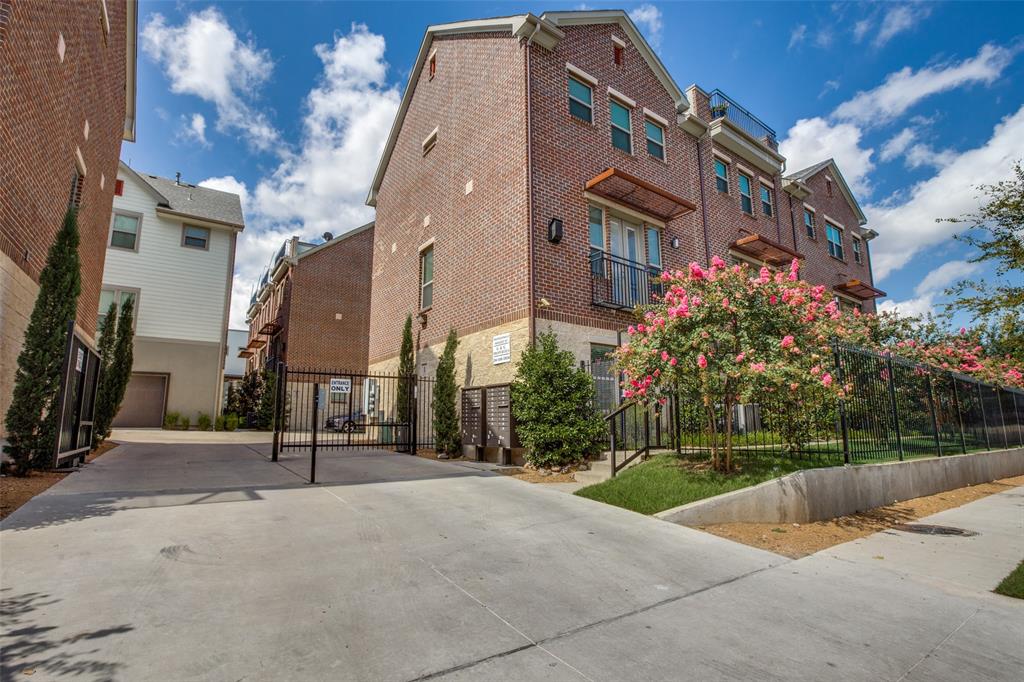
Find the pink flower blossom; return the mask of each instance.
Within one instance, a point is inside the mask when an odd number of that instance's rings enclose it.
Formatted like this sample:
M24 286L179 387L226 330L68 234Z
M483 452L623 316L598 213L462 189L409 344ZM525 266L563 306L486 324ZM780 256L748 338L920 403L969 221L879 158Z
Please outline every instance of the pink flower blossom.
M712 257L711 262L712 267L721 268L726 267L726 262L716 255Z
M663 361L667 361L669 359L669 355L666 351L662 351L661 356L661 357Z
M623 391L623 396L628 399L628 398L632 398L634 395L634 391L627 389Z
M775 294L771 295L769 299L769 303L772 305L776 305L778 302L778 298Z
M823 385L827 387L833 383L833 377L828 373L824 373L821 379Z
M817 376L822 370L820 366L815 366L811 368L810 373L813 376Z
M669 361L669 364L674 367L678 364L678 361L676 357L672 357Z
M962 327L959 328L959 334L961 335L965 335L967 331L966 328L962 326Z
M722 301L722 307L728 309L729 307L729 300L726 296Z
M708 363L706 358L704 354L700 354L697 359L697 363L699 368L704 369L707 367Z
M691 262L689 265L690 275L692 279L698 280L704 278L705 274L698 264L695 262Z
M637 332L636 328L634 325L630 325L627 330L628 334L633 335Z
M741 352L735 357L735 361L738 363L743 361L745 357L745 353Z
M751 369L758 373L763 373L766 369L765 364L761 362L751 363Z
M781 342L781 348L788 348L794 345L795 341L794 337L791 335L786 335Z

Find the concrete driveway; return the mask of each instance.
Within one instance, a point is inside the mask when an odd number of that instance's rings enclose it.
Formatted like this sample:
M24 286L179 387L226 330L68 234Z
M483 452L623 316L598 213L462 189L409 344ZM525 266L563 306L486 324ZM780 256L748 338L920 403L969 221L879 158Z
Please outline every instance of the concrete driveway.
M317 487L303 484L309 461L294 456L272 465L265 445L129 443L90 464L10 516L2 524L3 678L94 680L413 680L433 678L499 680L852 679L1019 679L1024 666L1024 604L959 583L908 573L870 558L825 554L794 561L641 515L463 466L388 454L320 455ZM1019 489L1002 501L1007 513L984 514L984 522L1011 535L1024 510Z

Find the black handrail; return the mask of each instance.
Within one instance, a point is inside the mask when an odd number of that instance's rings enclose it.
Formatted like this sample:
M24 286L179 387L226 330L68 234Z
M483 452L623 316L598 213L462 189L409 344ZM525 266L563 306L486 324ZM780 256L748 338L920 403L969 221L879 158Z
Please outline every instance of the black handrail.
M710 105L713 119L725 117L735 122L754 138L763 142L772 149L777 151L777 139L776 132L752 113L720 90L716 89L710 93ZM729 112L734 109L739 113L737 115Z
M592 304L622 310L631 310L641 305L647 305L656 301L663 294L663 286L660 279L661 271L658 267L644 264L600 251L593 251L590 258L592 289Z

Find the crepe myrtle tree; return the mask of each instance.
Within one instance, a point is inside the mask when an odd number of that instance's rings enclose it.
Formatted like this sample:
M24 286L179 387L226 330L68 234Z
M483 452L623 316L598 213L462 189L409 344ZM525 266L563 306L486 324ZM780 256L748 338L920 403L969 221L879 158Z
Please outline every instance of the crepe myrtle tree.
M733 406L743 402L767 402L786 407L778 429L790 452L799 451L822 421L820 405L834 403L844 392L833 372L833 338L862 343L867 339L867 328L852 316L844 316L835 302L826 297L824 286L813 286L799 279L799 263L795 258L788 270L773 273L765 266L755 273L747 264L730 267L716 255L708 271L693 262L686 271L664 272L661 278L665 293L661 300L643 310L643 322L629 328L630 340L616 351L617 361L624 374L624 396L646 404L664 405L670 393L677 389L697 397L703 410L710 439L714 468L728 472L732 469Z

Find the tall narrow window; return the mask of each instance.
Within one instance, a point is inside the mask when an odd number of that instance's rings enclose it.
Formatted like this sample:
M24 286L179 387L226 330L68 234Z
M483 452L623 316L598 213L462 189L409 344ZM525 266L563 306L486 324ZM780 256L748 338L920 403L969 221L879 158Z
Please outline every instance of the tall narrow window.
M569 112L573 116L588 123L592 123L592 88L569 75L568 80L568 90Z
M852 249L855 262L859 264L863 262L862 248L861 239L853 236L852 243Z
M826 222L826 237L828 244L829 255L841 260L845 260L842 241L842 233L840 229L830 223Z
M130 300L134 302L133 329L139 317L138 305L137 300L138 291L136 290L113 288L103 288L100 293L97 330L102 330L105 323L107 314L111 303L116 303L118 312L125 303Z
M665 160L664 135L664 129L658 124L649 119L645 119L645 130L647 142L647 149L649 154L661 160Z
M114 213L109 246L116 248L130 250L137 250L137 245L140 218L138 215L132 215L121 213Z
M760 193L762 213L766 216L771 217L773 214L773 203L772 190L767 186L761 183L760 188Z
M739 173L738 178L741 208L742 211L753 216L751 188L751 178L743 173Z
M436 74L436 54L431 54L429 61L429 79L433 79Z
M629 108L622 104L614 100L610 100L611 137L612 145L628 153L632 153L631 140L631 113Z
M432 306L433 283L433 245L422 251L420 255L421 288L420 297L420 308L425 310Z
M83 177L76 168L73 172L68 203L68 207L73 208L79 208L81 204L82 192L84 181Z
M724 161L716 158L714 162L716 181L716 185L717 191L727 194L729 190L728 179L728 167Z
M615 65L622 65L623 61L624 48L616 44L613 47L613 57Z
M832 197L833 195L833 187L831 179L826 178L826 190L827 196Z
M591 271L595 275L599 276L603 274L604 269L603 258L605 247L604 214L602 209L596 206L589 206L589 236Z
M660 231L652 227L648 227L646 232L647 240L647 258L649 269L655 272L660 272L662 268L662 257L660 243Z
M805 228L807 236L812 239L816 239L815 213L805 208L803 212Z

